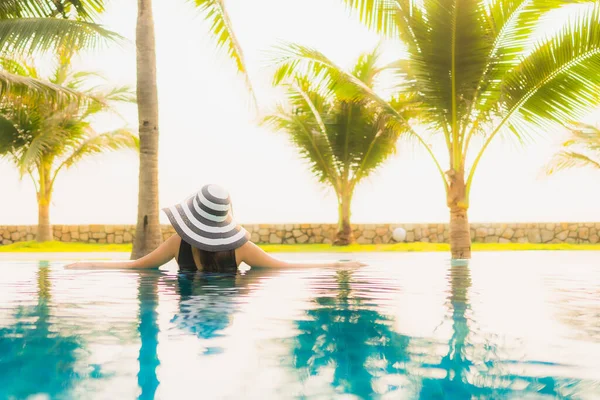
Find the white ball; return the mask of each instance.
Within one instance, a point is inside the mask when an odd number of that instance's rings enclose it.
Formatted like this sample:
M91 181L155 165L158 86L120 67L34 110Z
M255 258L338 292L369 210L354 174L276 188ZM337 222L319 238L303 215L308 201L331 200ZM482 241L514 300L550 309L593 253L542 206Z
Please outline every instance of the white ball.
M401 242L405 240L406 238L406 231L404 228L400 227L397 228L393 230L393 239L397 242Z

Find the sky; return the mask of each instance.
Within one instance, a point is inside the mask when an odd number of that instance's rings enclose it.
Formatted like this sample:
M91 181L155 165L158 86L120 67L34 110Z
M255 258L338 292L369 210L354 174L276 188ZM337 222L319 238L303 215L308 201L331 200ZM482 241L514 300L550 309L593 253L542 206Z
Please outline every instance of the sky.
M185 0L153 0L156 30L160 139L160 206L165 207L181 201L207 183L217 183L229 188L237 219L243 223L334 222L338 219L334 192L318 183L285 135L258 124L261 116L273 109L279 97L271 85L272 68L268 65L274 47L283 42L295 42L316 48L340 65L349 67L361 52L370 50L380 39L348 14L339 0L228 0L226 4L245 55L258 103L258 110L249 105L250 96L227 56L217 52L200 15ZM490 147L475 176L469 215L471 222L600 221L597 197L600 171L583 169L568 171L549 177L543 175L543 168L564 137L564 132L550 132L523 146L510 139L498 138ZM400 141L397 154L357 188L352 207L352 218L355 223L397 223L446 222L448 217L442 180L425 152L413 144ZM54 224L136 223L138 162L136 154L126 151L96 156L62 173L57 180L51 210L51 219ZM114 85L135 85L135 45L136 0L109 0L107 10L100 22L125 37L127 42L83 53L75 63L78 69L99 71ZM0 224L35 224L38 218L34 185L27 179L20 180L16 168L0 159ZM136 106L128 105L119 109L123 119L114 116L97 119L95 126L99 131L126 126L137 130Z

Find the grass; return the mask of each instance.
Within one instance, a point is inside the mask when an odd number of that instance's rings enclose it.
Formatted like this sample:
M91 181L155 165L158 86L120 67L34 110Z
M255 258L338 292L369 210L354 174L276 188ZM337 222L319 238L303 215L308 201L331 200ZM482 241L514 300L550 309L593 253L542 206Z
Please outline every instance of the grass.
M269 245L260 245L264 250L270 252L287 252L291 253L300 252L333 252L338 253L361 252L428 252L449 251L449 245L444 243L427 243L417 242L415 243L405 243L370 245L360 245L356 244L345 247L336 247L324 244ZM132 244L98 244L54 242L38 243L34 241L29 241L0 246L0 253L17 252L33 253L37 252L54 253L67 252L71 253L84 252L131 252ZM600 250L600 244L568 244L564 243L558 244L480 243L473 243L473 251L520 251L543 250Z

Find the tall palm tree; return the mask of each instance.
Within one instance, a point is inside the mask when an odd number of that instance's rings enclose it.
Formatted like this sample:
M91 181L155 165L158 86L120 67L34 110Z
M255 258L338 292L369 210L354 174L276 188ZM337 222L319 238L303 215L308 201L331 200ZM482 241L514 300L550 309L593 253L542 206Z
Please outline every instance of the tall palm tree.
M593 2L578 8L560 28L542 37L536 36L536 28L541 18L568 2L561 0L345 0L367 26L388 37L402 40L407 56L392 65L404 81L399 90L414 95L420 104L419 118L407 120L385 101L361 82L343 71L323 55L311 49L297 48L280 61L282 75L287 75L291 65L303 63L314 69L341 76L361 89L363 93L390 113L426 151L431 157L443 182L450 214L450 242L453 259L466 259L471 257L471 243L468 219L469 197L475 172L491 142L500 135L512 135L519 139L534 132L549 132L568 121L581 119L600 102L600 2ZM442 168L442 159L428 144L424 132L443 138L448 168Z
M278 106L276 112L266 117L265 121L276 129L287 133L303 157L309 161L312 171L320 182L330 185L335 191L338 201L338 231L334 243L338 245L349 245L354 239L350 222L352 197L357 184L380 166L395 150L397 140L403 130L389 114L375 107L364 97L354 97L344 82L332 77L325 79L311 71L307 75L297 66L296 71L291 78L280 82L277 76L275 81L287 88L287 104ZM371 90L383 69L378 66L379 52L377 48L371 52L361 55L354 67L350 70L350 74ZM398 111L408 117L410 102L402 98L395 98L392 104ZM289 45L292 49L297 46Z
M552 174L564 169L580 167L592 167L600 170L600 129L592 125L580 123L570 128L571 136L569 139L562 143L562 149L554 155L547 168L547 173Z
M18 57L36 52L43 52L60 48L77 48L94 47L104 40L118 40L119 36L92 22L103 9L103 0L1 0L0 5L0 58L9 58ZM69 90L31 77L18 76L0 67L0 99L8 96L19 97L26 96L43 95L54 100L78 95Z
M162 240L159 218L158 197L158 138L159 132L158 109L158 100L156 74L155 37L152 7L152 0L138 0L138 10L136 36L137 66L137 94L140 146L139 186L138 201L138 213L135 238L131 258L138 258L154 250ZM223 0L192 0L197 8L203 13L210 26L209 34L216 39L217 47L226 49L227 53L235 63L239 72L246 77L246 82L251 90L245 65L242 50L234 33L232 25Z
M86 72L74 72L71 67L71 51L62 51L59 57L58 65L49 80L52 84L85 94L89 101L74 99L70 102L56 103L39 99L27 102L22 99L14 101L7 100L0 102L0 155L8 158L18 167L22 176L29 175L36 188L38 207L38 219L37 240L41 242L52 240L49 211L54 185L59 172L74 165L85 157L107 151L125 148L137 149L138 138L126 129L100 133L96 132L90 122L91 117L103 112L110 112L116 102L135 101L129 88L123 87L102 90L97 87L85 91L86 78L92 73ZM9 71L13 74L41 80L40 74L36 68L28 64L5 60L2 63L4 69Z

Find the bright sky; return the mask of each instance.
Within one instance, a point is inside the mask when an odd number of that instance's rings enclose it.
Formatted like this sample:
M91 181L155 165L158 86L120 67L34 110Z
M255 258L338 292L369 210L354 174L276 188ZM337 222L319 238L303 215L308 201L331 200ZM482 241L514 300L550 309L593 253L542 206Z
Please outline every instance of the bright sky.
M284 135L258 126L258 116L247 106L249 97L241 80L226 57L217 54L200 17L184 0L154 0L157 45L160 116L160 205L165 207L183 199L206 183L220 183L230 189L237 219L243 222L334 222L338 216L334 193L317 183ZM600 171L576 170L549 177L542 175L542 169L562 137L558 132L526 146L500 140L491 146L477 173L472 193L470 221L600 221L597 197ZM349 66L358 54L373 47L379 39L347 15L339 0L252 0L228 0L227 5L240 42L244 49L261 111L267 111L275 104L266 52L280 41L292 41L317 48L342 66ZM426 154L413 145L401 143L397 156L357 188L353 210L353 222L445 222L448 217L441 180ZM95 157L62 174L57 181L50 217L54 223L134 223L136 218L138 165L136 155L126 152ZM135 84L135 38L136 2L112 0L101 22L129 39L131 43L85 54L79 64L82 69L101 71L114 84ZM34 188L28 179L20 181L15 168L0 160L0 224L35 224L38 217ZM126 106L121 111L130 127L137 128L136 107ZM115 118L98 122L98 129L118 128L123 122Z

